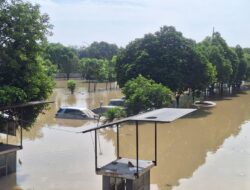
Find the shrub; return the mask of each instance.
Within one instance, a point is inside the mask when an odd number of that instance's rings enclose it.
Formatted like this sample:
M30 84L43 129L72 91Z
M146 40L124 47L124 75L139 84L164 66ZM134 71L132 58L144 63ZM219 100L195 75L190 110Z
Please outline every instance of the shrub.
M116 108L112 108L107 111L104 115L106 119L106 122L110 122L114 120L115 119L119 119L125 117L127 116L125 115L127 115L125 110L119 107L114 107Z
M126 96L126 100L125 103L129 114L137 114L137 113L160 108L169 106L172 100L172 91L168 88L160 84L155 83L153 80L147 79L140 75L135 79L133 79L127 82L122 90L125 96Z
M71 94L75 94L74 93L76 86L76 82L73 80L68 80L67 85L68 88L71 92Z

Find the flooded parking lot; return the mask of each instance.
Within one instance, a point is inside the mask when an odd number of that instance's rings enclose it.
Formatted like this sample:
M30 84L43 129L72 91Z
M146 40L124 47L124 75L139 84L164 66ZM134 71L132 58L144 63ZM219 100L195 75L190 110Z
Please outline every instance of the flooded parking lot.
M203 109L176 121L170 124L161 124L158 128L158 165L151 170L151 188L165 190L193 190L208 189L219 190L223 189L232 190L250 190L250 179L249 175L250 159L250 92L246 91L234 97L229 97L216 101L217 106L211 109ZM101 189L102 176L96 176L94 168L94 158L93 133L84 134L78 133L87 126L96 125L96 121L67 120L54 118L56 112L60 106L79 106L92 108L98 107L101 100L106 105L111 98L119 98L123 95L119 90L105 91L106 83L98 86L103 89L93 93L87 93L87 84L78 82L75 94L71 95L67 89L65 81L59 81L50 100L55 100L50 109L41 114L31 130L24 133L23 150L18 151L18 164L16 173L0 179L0 189L6 190L17 189L25 190L30 189L40 190L49 189L68 189L74 190L83 189ZM115 159L116 151L116 135L114 129L99 130L98 152L100 165ZM153 126L146 124L140 124L140 158L152 160L154 143ZM134 128L132 124L122 127L120 133L120 155L126 157L135 157L135 144L130 142L135 142Z

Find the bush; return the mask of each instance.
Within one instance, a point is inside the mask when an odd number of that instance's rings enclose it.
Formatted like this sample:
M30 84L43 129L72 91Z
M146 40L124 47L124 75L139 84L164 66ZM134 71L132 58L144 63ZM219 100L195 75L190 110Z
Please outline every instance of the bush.
M160 108L169 106L172 101L172 91L168 88L160 84L155 83L153 80L149 80L140 75L135 79L131 80L127 82L122 90L125 96L126 96L126 100L125 102L128 112L128 114L137 114L137 113Z
M68 88L71 92L71 94L74 94L74 91L76 87L76 82L73 80L68 80L67 85Z
M114 120L115 119L119 119L125 117L127 116L125 115L127 115L125 110L119 107L114 107L116 108L112 108L107 111L104 115L106 119L106 122L110 122Z

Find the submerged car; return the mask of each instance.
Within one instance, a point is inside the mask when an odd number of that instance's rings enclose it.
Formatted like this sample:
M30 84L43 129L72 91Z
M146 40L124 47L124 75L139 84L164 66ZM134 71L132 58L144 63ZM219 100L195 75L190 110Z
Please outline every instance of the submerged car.
M56 118L73 119L98 119L99 116L87 108L70 107L61 107L57 112L55 116Z
M119 106L123 107L125 104L125 99L123 98L121 99L111 99L108 105L111 106Z
M115 108L119 107L117 106L102 106L97 108L96 108L92 110L95 114L102 115L109 110Z

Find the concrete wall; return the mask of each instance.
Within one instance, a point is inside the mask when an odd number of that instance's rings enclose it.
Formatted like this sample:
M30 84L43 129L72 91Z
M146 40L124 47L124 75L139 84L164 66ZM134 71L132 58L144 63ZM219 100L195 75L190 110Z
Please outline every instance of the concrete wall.
M150 171L148 171L141 176L140 177L133 180L129 179L125 179L117 177L103 176L103 185L102 190L150 190Z
M82 78L82 77L81 73L70 73L69 77L72 78ZM57 73L55 77L56 78L67 78L67 77L66 73Z
M16 171L16 152L17 151L5 154L0 155L0 177L8 175L12 173L15 173Z

